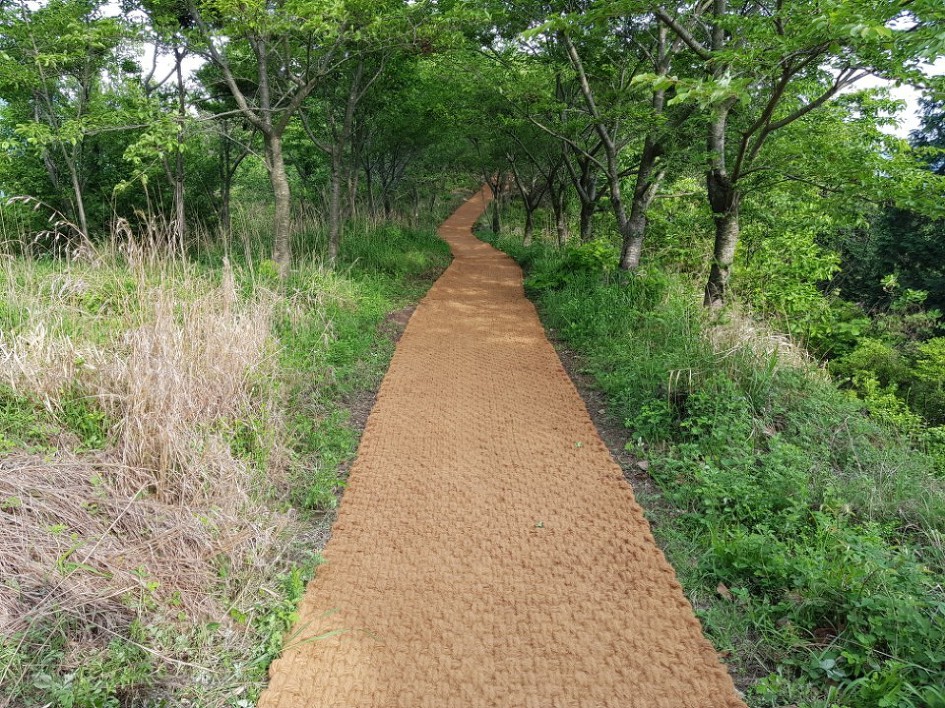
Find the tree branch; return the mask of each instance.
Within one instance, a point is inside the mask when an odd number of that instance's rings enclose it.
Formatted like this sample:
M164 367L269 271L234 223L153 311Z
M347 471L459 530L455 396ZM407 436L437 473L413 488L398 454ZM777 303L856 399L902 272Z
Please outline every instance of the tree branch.
M712 52L701 43L683 26L663 8L659 7L654 10L654 14L659 20L663 22L695 53L702 59L707 61L712 58Z

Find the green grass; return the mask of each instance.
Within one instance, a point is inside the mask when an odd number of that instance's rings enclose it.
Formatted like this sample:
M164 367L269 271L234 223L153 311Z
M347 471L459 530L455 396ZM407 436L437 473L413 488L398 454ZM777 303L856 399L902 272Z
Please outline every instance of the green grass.
M626 423L632 453L648 462L660 494L641 498L659 540L685 588L710 639L724 654L752 706L945 707L945 568L941 530L945 524L945 476L934 460L879 418L865 414L865 404L808 365L790 365L741 341L715 350L708 336L726 322L709 322L692 284L684 277L653 268L628 277L604 270L603 244L574 247L562 253L541 244L525 250L514 238L497 242L527 268L526 286L548 327L582 355L588 372L609 398L611 410Z

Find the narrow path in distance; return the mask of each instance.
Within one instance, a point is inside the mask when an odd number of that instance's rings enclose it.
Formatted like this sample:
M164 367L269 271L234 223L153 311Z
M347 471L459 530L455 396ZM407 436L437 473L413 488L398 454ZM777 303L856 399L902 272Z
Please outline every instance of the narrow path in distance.
M485 190L468 200L440 228L456 259L417 308L400 342L368 421L323 564L300 605L300 619L287 651L271 667L271 683L259 702L260 708L319 708L331 706L482 707L618 706L622 708L703 708L743 706L722 663L705 637L621 472L604 445L523 292L521 271L509 257L474 238L470 229L489 201Z

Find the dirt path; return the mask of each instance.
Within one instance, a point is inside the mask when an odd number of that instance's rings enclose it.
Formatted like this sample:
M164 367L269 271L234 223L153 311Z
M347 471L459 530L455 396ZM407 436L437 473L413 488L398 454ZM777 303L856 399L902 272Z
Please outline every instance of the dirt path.
M260 708L317 708L330 706L477 707L608 706L658 708L740 707L731 679L709 645L624 478L597 434L583 404L546 337L532 305L524 298L520 270L509 258L471 236L470 227L487 204L483 192L467 202L440 228L456 259L416 310L401 340L366 427L326 556L300 607L301 618L290 648L272 666L270 686L259 701Z

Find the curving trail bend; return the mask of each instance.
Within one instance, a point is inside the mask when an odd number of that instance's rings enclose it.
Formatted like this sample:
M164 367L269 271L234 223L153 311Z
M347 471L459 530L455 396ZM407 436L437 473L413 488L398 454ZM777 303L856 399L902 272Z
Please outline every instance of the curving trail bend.
M400 341L365 430L325 558L300 607L300 619L286 651L271 667L271 682L258 704L262 708L303 708L328 706L483 707L618 706L622 708L734 708L743 706L722 663L707 640L617 464L612 459L523 292L521 272L510 258L472 237L471 227L487 205L485 190L468 200L442 225L440 233L451 245L456 259L418 307Z

